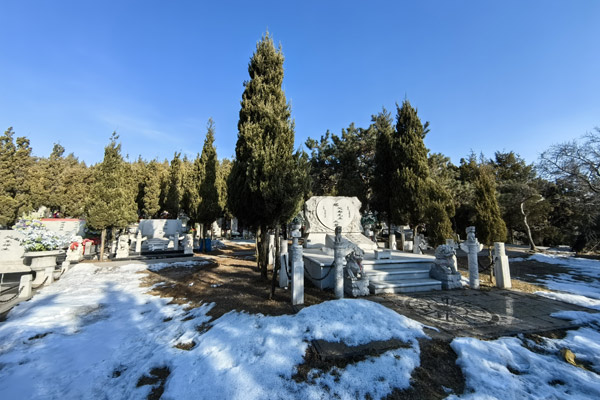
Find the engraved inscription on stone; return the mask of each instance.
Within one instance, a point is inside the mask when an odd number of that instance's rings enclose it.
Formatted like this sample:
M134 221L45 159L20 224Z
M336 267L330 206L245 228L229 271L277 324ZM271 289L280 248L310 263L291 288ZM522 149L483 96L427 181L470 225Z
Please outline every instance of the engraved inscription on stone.
M326 198L319 201L317 208L317 216L320 222L326 227L332 230L334 230L336 226L347 227L352 222L354 215L353 204L349 200L351 199L338 198L333 201Z

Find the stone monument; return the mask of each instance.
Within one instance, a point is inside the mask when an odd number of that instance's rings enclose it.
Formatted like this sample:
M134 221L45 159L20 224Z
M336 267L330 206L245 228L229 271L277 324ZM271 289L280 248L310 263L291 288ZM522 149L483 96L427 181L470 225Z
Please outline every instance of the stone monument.
M466 228L467 237L467 241L460 243L460 248L468 254L469 283L471 289L479 289L480 283L479 281L478 252L481 251L483 246L477 241L475 234L475 226L471 226Z
M121 259L129 257L129 234L124 234L124 233L119 236L118 241L115 258L117 259Z
M434 264L430 271L431 278L439 280L442 282L442 289L455 289L462 288L461 280L461 276L457 269L457 263L456 254L454 246L446 244L438 246L435 251L435 259Z
M377 245L363 234L363 230L360 223L361 216L360 211L361 202L355 197L313 196L305 204L304 209L306 224L306 238L307 247L321 247L326 245L326 239L329 234L333 240L335 229L338 225L341 229L342 238L347 240L353 243L364 251L371 251L377 249Z

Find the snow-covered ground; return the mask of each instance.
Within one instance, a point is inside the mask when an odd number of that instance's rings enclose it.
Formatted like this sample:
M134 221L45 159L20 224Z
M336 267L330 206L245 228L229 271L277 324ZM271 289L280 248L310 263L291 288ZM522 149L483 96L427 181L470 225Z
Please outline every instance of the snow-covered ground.
M151 389L150 385L137 387L138 380L154 368L167 366L170 370L163 399L214 399L341 398L383 397L395 388L408 388L412 371L419 363L418 337L424 337L422 325L373 302L358 300L331 301L303 309L297 315L273 317L232 312L210 323L212 327L206 333L201 327L209 321L210 304L190 310L178 305L168 304L169 300L149 295L139 283L145 266L138 264L107 268L88 264L77 266L56 283L44 289L28 302L19 304L0 327L0 399L70 399L75 398L144 399ZM399 339L409 345L325 374L309 373L310 383L298 383L291 379L297 365L301 364L309 341L319 339L355 345L393 338ZM176 348L179 343L193 346L189 351Z
M364 300L337 300L306 308L294 315L274 317L233 312L211 321L207 315L212 303L194 309L169 303L170 299L153 296L140 283L146 267L140 263L110 268L81 263L54 284L44 288L29 301L18 305L0 325L0 399L145 399L153 387L148 385L138 386L138 381L154 368L167 367L170 371L165 385L163 399L330 399L382 398L396 388L409 388L411 373L419 363L420 351L417 339L426 337L422 325L378 304ZM600 398L600 377L594 372L566 363L561 352L568 349L574 353L579 364L600 372L600 314L581 312L564 312L556 317L573 319L587 326L569 332L565 338L534 341L522 336L486 341L470 338L458 338L451 342L466 380L466 393L456 398L523 399ZM354 345L394 338L406 342L408 346L327 372L311 371L306 382L297 382L292 378L311 340L320 339ZM560 265L567 265L564 276L544 277L548 286L568 284L569 293L554 293L550 295L578 296L578 303L599 301L596 265L573 258L548 257ZM162 263L148 267L157 270L170 265ZM571 274L579 274L590 279L578 279ZM188 262L176 266L190 266Z
M562 311L552 316L571 320L585 326L580 329L569 331L564 339L545 339L538 343L521 335L517 337L505 337L490 341L483 341L472 338L456 338L451 345L458 355L457 363L462 367L467 389L464 395L450 398L479 399L526 399L600 398L600 376L595 372L600 372L600 314L580 311ZM587 307L591 309L600 310L600 261L557 255L537 254L528 258L535 261L564 266L564 273L538 276L537 281L552 290L563 291L557 292L538 291L538 295ZM573 366L565 361L565 348L573 352L580 366ZM519 262L525 259L512 259L511 262ZM581 368L584 364L589 370Z

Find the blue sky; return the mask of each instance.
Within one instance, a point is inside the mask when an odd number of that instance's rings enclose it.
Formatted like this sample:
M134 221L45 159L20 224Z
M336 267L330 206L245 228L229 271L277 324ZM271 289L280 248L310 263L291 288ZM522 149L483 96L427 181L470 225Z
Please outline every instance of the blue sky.
M113 129L120 134L124 154L135 157L170 159L177 150L193 158L202 148L208 117L215 119L218 157L232 157L235 148L238 115L244 80L248 79L247 64L259 39L268 28L286 56L284 86L296 126L296 146L300 146L307 137L319 138L328 129L337 134L352 122L367 128L371 116L384 108L395 111L395 103L408 98L423 120L430 121L431 131L425 140L429 150L446 154L456 163L472 151L491 157L495 151L515 151L531 163L552 143L574 139L600 125L600 0L567 1L301 1L241 2L161 1L1 1L0 5L0 130L13 125L16 135L30 138L35 156L48 156L55 141L87 163L99 162Z

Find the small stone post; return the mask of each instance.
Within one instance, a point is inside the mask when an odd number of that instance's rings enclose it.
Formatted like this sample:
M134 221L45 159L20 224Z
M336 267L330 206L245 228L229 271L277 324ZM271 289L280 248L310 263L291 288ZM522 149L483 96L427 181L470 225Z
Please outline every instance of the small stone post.
M294 229L291 234L293 239L292 250L292 305L299 305L304 304L304 266L302 254L302 246L297 242L301 234L298 229Z
M413 240L413 246L412 250L413 254L421 254L420 248L421 244L421 237L419 234L415 234Z
M135 252L139 254L140 252L141 254L142 239L143 241L142 234L142 233L140 229L139 228L136 237L136 239Z
M186 234L184 240L184 254L194 254L193 249L193 235L191 234Z
M482 250L482 245L478 242L475 236L475 226L471 226L466 228L467 238L466 242L461 243L461 249L466 252L467 252L468 256L469 280L469 284L471 289L479 289L480 284L479 283L478 258L478 252Z
M512 287L511 282L509 264L508 257L505 253L505 247L504 243L500 242L494 242L494 271L496 278L496 287L504 289L509 289Z
M334 253L334 278L335 280L334 291L336 298L340 299L344 297L344 282L343 277L344 259L344 255L342 249L342 239L341 232L342 228L340 226L336 226L335 230Z
M396 237L396 236L393 232L392 234L390 229L389 238L389 249L392 250L397 250Z
M289 285L288 273L289 275L289 266L288 268L289 260L288 245L288 241L282 237L280 240L280 259L281 269L279 272L279 286L283 288Z
M32 296L32 275L30 274L25 274L20 277L19 292L18 298L28 298Z

